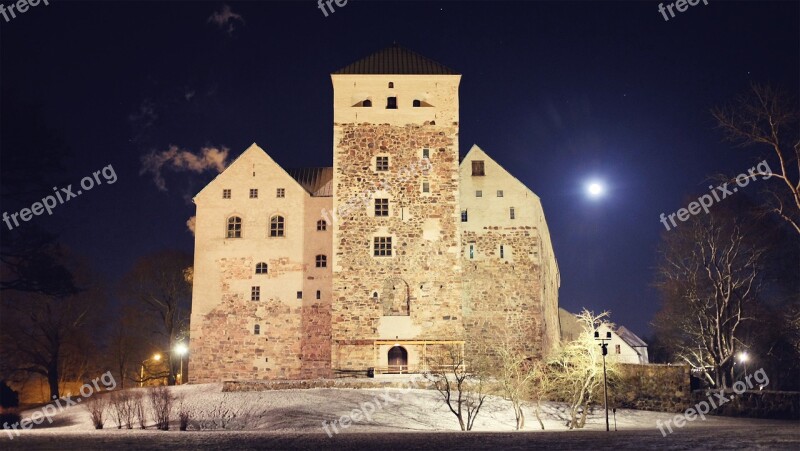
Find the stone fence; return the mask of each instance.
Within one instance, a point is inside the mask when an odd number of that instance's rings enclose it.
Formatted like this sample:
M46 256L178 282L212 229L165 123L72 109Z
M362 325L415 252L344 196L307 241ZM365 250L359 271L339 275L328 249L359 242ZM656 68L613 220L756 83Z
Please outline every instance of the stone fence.
M614 381L609 390L609 407L670 412L682 412L692 404L692 396L690 388L690 370L688 366L655 364L642 365L636 364L618 364L620 372L620 380Z

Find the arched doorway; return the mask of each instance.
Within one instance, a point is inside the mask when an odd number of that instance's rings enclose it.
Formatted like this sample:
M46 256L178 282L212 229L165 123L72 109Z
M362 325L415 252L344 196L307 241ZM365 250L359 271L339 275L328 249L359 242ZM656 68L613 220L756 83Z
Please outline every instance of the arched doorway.
M400 346L393 346L388 352L388 372L395 374L408 373L408 355L406 349Z

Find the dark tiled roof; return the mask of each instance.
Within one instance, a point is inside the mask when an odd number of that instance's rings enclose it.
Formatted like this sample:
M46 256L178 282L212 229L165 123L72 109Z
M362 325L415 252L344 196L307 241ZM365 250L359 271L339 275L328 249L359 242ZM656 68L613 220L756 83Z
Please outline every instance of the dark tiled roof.
M355 62L333 73L336 74L383 74L458 75L455 71L437 62L395 44Z
M636 335L632 332L623 326L620 326L616 332L626 343L632 347L647 347L647 344Z
M332 197L332 189L333 167L320 167L318 168L306 168L286 169L287 173L291 176L310 193L313 197Z

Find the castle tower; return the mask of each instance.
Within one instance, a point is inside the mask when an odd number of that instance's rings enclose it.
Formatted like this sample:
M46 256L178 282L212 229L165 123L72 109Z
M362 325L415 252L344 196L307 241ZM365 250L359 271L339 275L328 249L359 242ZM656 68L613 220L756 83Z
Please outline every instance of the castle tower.
M333 370L363 370L374 366L379 371L413 371L421 366L431 348L445 344L463 345L464 333L462 313L458 143L460 75L445 66L398 46L392 46L356 62L332 74L334 91L333 226L333 272L331 332Z

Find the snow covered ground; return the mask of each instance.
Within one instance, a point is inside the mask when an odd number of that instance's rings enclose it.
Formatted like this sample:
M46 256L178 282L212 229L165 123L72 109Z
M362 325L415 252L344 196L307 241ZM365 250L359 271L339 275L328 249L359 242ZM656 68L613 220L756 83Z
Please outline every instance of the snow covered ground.
M526 409L526 433L515 432L513 412L509 402L496 397L488 398L475 423L474 430L487 433L461 433L455 417L434 391L411 389L317 389L222 393L220 383L172 387L173 392L193 418L192 428L196 429L221 426L220 414L229 418L225 430L177 431L177 413L173 431L138 430L118 430L109 417L102 431L94 430L87 410L81 406L72 407L56 415L53 424L44 423L11 438L5 433L0 440L0 447L10 449L181 449L205 447L217 449L375 449L425 449L457 446L463 449L484 449L495 446L510 449L534 446L565 449L584 448L692 449L753 447L775 449L800 449L800 423L789 422L709 417L704 421L696 420L664 438L655 424L659 420L666 423L674 414L619 409L616 414L616 429L612 416L610 433L605 432L604 412L600 408L591 415L584 430L568 431L562 405L551 403L544 404L542 415L546 430L542 432L531 408ZM23 412L23 417L29 416L33 410Z

